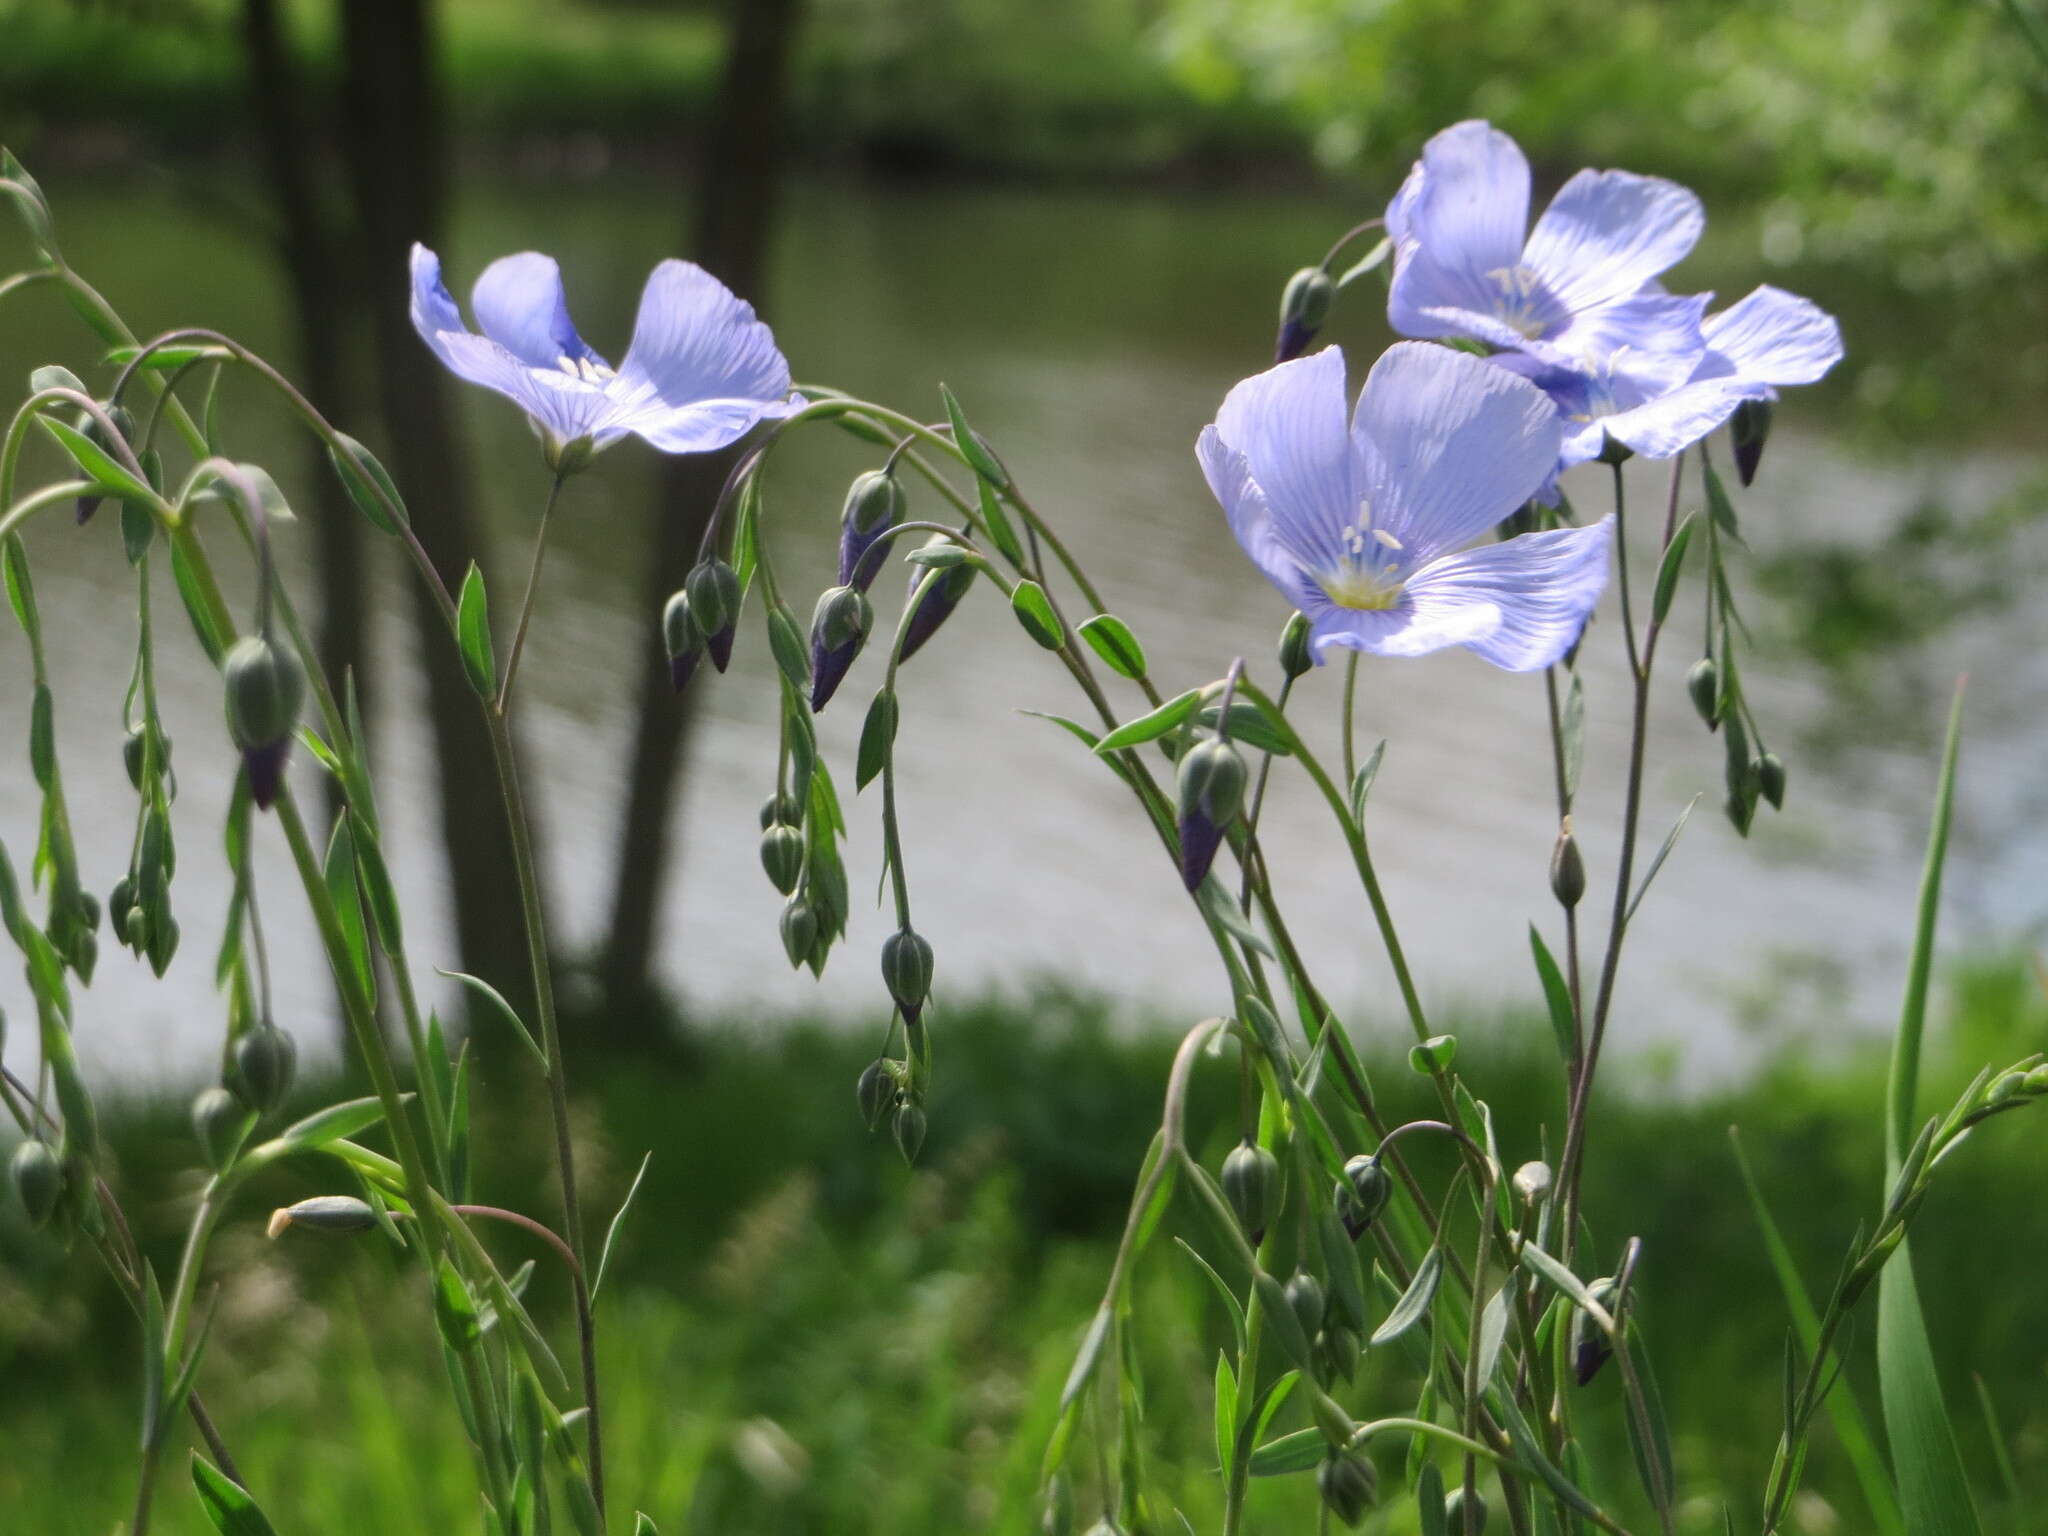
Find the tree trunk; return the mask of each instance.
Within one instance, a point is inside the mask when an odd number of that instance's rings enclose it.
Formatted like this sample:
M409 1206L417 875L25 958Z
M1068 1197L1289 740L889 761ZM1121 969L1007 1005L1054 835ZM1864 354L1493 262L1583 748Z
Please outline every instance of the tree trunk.
M375 384L383 409L391 467L422 543L452 590L482 548L446 377L411 328L405 300L410 243L436 244L443 225L446 144L436 85L429 0L344 0L342 135L362 235L359 269L368 275ZM503 812L495 788L487 729L454 645L427 590L412 581L413 616L427 673L443 833L463 967L491 981L523 1010L531 1001L520 909Z
M617 1045L645 1044L663 1013L651 1004L650 964L668 858L668 825L691 696L678 700L670 690L658 615L693 563L699 539L734 455L730 453L666 458L658 471L657 516L640 611L644 624L636 730L604 963L606 1026ZM787 77L803 0L730 0L728 53L720 90L703 142L690 256L759 308L763 303L769 238L783 160L782 139Z

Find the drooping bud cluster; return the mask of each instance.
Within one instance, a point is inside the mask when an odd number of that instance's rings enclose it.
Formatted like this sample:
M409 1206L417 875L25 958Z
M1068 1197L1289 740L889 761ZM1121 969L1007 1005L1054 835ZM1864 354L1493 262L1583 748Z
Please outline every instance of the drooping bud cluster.
M1277 1159L1271 1151L1247 1139L1227 1154L1221 1169L1221 1188L1254 1248L1260 1243L1277 1209L1281 1188L1281 1170Z
M236 641L223 660L226 713L231 738L242 753L253 799L258 807L267 810L276 798L304 697L306 678L296 656L263 634L253 634Z
M1357 1527L1376 1500L1378 1483L1376 1469L1364 1456L1355 1452L1332 1450L1318 1466L1317 1484L1323 1503L1337 1520L1347 1527Z
M842 512L838 573L838 584L867 591L887 554L876 546L888 529L903 521L905 494L891 469L869 470L856 477L850 486Z
M864 644L873 624L873 609L864 591L855 586L842 585L827 589L816 602L811 631L811 707L814 713L822 710L838 688Z
M1239 815L1248 775L1243 758L1226 738L1208 737L1185 749L1178 768L1178 818L1181 872L1188 891L1196 890L1210 871L1225 831Z
M1275 350L1275 363L1283 363L1301 356L1313 341L1327 318L1335 293L1335 284L1326 270L1319 266L1302 268L1291 277L1283 291Z

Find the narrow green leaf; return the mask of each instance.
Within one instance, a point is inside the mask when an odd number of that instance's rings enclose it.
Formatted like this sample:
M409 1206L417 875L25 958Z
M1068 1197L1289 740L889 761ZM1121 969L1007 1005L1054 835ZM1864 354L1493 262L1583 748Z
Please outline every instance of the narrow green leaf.
M409 514L393 480L379 460L360 442L344 434L337 434L340 450L329 449L329 460L353 504L377 529L395 536L409 520Z
M1625 921L1632 921L1636 910L1674 848L1690 816L1702 797L1696 794L1679 816L1648 866L1626 911Z
M1646 1348L1632 1348L1629 1362L1641 1389L1641 1409L1649 1424L1647 1441L1634 1411L1623 1414L1639 1479L1655 1510L1668 1517L1676 1485L1668 1422ZM1631 1322L1627 1330L1632 1344L1639 1336L1639 1329Z
M39 393L53 389L66 389L81 394L89 394L86 385L70 370L60 365L43 365L32 370L29 380L30 393Z
M1697 514L1689 512L1675 531L1661 561L1653 593L1652 610L1653 621L1661 624L1668 616L1696 520Z
M948 386L941 382L940 390L957 447L962 457L980 478L998 488L1007 488L1008 478L1006 471L972 430L958 401Z
M158 500L153 490L90 437L46 412L37 416L38 423L63 447L87 478L105 488L105 494L152 504Z
M1354 823L1362 825L1368 796L1382 764L1387 746L1386 740L1382 739L1375 747L1355 776L1349 790L1349 803Z
M1531 949L1545 998L1547 1013L1553 1029L1561 1060L1569 1064L1574 1055L1576 1030L1570 992L1558 965L1533 922L1529 928Z
M200 344L161 346L149 351L139 366L146 372L175 372L193 363L210 361L231 362L235 360L234 353L219 346ZM125 367L144 353L142 345L122 345L107 349L103 356L103 362L116 367Z
M959 544L947 542L940 542L922 546L909 552L903 558L909 563L933 569L947 569L964 564L974 558L972 551Z
M1063 649L1066 641L1057 616L1044 589L1035 581L1026 578L1017 583L1011 592L1011 607L1020 624L1035 642L1045 649L1056 651Z
M979 513L993 544L1013 565L1021 567L1024 562L1024 549L1000 497L988 481L977 476L976 485Z
M1236 1433L1237 1392L1235 1379L1226 1354L1219 1350L1214 1381L1214 1431L1219 1467L1227 1473L1232 1464Z
M486 1002L492 1011L511 1027L546 1071L548 1064L546 1054L511 1005L496 989L480 978L464 973L436 967L438 974L463 984Z
M1482 1391L1490 1385L1495 1375L1505 1339L1510 1311L1510 1298L1516 1282L1510 1278L1490 1299L1481 1315L1477 1378Z
M1267 1388L1254 1416L1249 1420L1254 1438L1264 1435L1301 1379L1301 1371L1291 1369L1274 1380Z
M31 712L29 752L32 773L39 788L46 794L51 792L56 772L53 713L53 697L47 684L37 683L34 690Z
M277 1536L274 1528L251 1495L195 1451L191 1458L191 1476L205 1514L219 1536Z
M1079 627L1079 632L1106 664L1121 675L1135 680L1145 677L1147 670L1147 658L1141 643L1126 623L1112 614L1102 613L1085 620Z
M1194 711L1202 699L1203 689L1189 690L1165 702L1147 714L1117 727L1099 740L1095 749L1098 753L1105 754L1145 743L1163 736L1184 722Z
M174 581L194 632L209 660L218 666L233 637L216 623L211 606L206 599L206 589L191 561L184 540L174 540L171 544L171 564Z
M1270 958L1274 956L1274 949L1251 923L1213 868L1205 877L1195 894L1202 911L1214 922L1240 943Z
M1731 538L1740 540L1739 526L1733 505L1718 474L1711 463L1702 458L1702 469L1709 514L1718 531Z
M1415 1480L1418 1520L1421 1536L1447 1536L1446 1494L1441 1470L1434 1460L1425 1460Z
M1087 1384L1099 1362L1109 1336L1113 1313L1111 1305L1106 1302L1098 1307L1085 1333L1061 1392L1060 1407L1062 1412L1074 1404Z
M1274 726L1263 710L1248 701L1233 700L1228 718L1228 737L1246 747L1280 756L1293 756L1292 741ZM1223 718L1220 703L1211 703L1202 709L1197 718L1202 726L1216 731Z
M1247 1321L1244 1310L1235 1293L1203 1256L1183 1239L1176 1237L1173 1241L1199 1268L1222 1299L1233 1326L1238 1351L1241 1355L1247 1346Z
M10 534L0 544L0 576L3 576L10 605L18 623L33 646L40 646L41 640L39 616L25 547L18 535Z
M120 522L125 556L130 566L137 566L149 552L154 539L156 528L154 517L148 507L138 502L124 501L120 505Z
M2009 1452L2008 1441L1989 1390L1981 1374L1973 1372L1973 1380L1991 1447L2006 1497L2016 1504L2021 1497L2021 1492Z
M375 999L375 979L369 948L369 940L357 884L357 865L351 815L345 809L336 817L323 868L325 881L349 959L365 997Z
M359 881L381 947L387 956L396 959L404 948L401 913L394 885L376 837L361 817L351 813L353 844Z
M1423 1318L1433 1300L1443 1270L1443 1254L1440 1246L1432 1246L1425 1255L1396 1304L1368 1340L1369 1347L1379 1348L1398 1339Z
M163 1425L167 1327L163 1300L153 1267L145 1260L143 1280L143 1401L141 1447L145 1459L154 1457Z
M373 1096L348 1101L327 1107L296 1122L281 1133L277 1139L295 1150L312 1150L338 1139L352 1136L382 1120L384 1112L381 1100ZM401 1102L411 1101L413 1094L401 1094Z
M1307 1470L1317 1465L1327 1453L1328 1443L1320 1430L1314 1426L1288 1434L1255 1449L1250 1459L1250 1474L1256 1477L1278 1476Z
M771 653L783 675L799 693L808 694L810 683L809 657L795 617L785 604L778 603L769 607L767 614L767 630Z
M859 739L856 769L856 791L862 790L882 771L897 731L899 716L897 697L892 689L885 687L876 693L867 712Z
M473 689L488 702L496 695L495 661L488 620L488 599L483 575L477 563L472 560L463 581L458 604L458 642L465 668Z
M652 1151L646 1153L633 1181L608 1227L595 1274L590 1288L593 1304L601 1289L616 1246L631 1208L640 1190L652 1156Z
M1382 239L1362 258L1340 276L1335 283L1336 290L1340 292L1352 282L1376 269L1385 263L1392 250L1393 242L1389 236Z

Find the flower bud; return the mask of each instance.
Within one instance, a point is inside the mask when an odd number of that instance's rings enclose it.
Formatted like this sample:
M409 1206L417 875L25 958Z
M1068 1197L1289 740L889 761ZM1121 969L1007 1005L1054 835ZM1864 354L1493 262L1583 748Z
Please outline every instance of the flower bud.
M1718 727L1719 693L1718 666L1711 657L1703 657L1692 666L1687 675L1686 687L1697 712L1710 729Z
M663 634L673 692L681 693L693 674L706 646L704 636L696 622L685 590L678 590L668 600L662 615Z
M126 943L129 919L136 906L134 882L130 876L123 876L110 890L107 899L107 916L110 929L122 942Z
M1326 1507L1344 1526L1357 1527L1377 1496L1377 1473L1372 1464L1361 1455L1346 1451L1332 1451L1320 1464L1317 1475L1318 1490Z
M1574 1308L1572 1316L1569 1339L1574 1375L1578 1385L1584 1387L1595 1377L1612 1353L1611 1343L1604 1332L1583 1309ZM1586 1289L1594 1301L1606 1308L1617 1289L1613 1278L1601 1278L1590 1283Z
M2031 1068L2025 1075L2024 1084L2026 1091L2033 1095L2048 1094L2048 1062Z
M266 1228L266 1235L274 1240L290 1227L303 1226L321 1231L348 1234L366 1231L377 1225L375 1213L365 1201L352 1196L330 1195L313 1197L273 1211Z
M894 1102L899 1087L891 1063L885 1059L879 1059L869 1064L860 1075L856 1086L857 1100L864 1123L871 1133L879 1126L882 1116Z
M253 1122L251 1112L224 1087L212 1086L202 1091L193 1101L191 1119L195 1135L208 1165L216 1172L222 1172L231 1164Z
M867 591L886 554L874 548L884 532L902 520L906 496L892 472L872 469L856 477L849 488L842 512L838 583Z
M777 824L799 826L802 819L802 809L798 802L788 794L777 793L763 802L759 814L759 824L764 829Z
M1267 1149L1246 1139L1228 1154L1223 1162L1220 1181L1225 1195L1254 1248L1261 1242L1276 1206L1280 1189L1281 1173L1277 1158Z
M1213 863L1226 827L1236 818L1241 805L1247 777L1245 763L1235 747L1223 737L1210 737L1194 744L1182 755L1178 771L1179 834L1181 849L1181 870L1187 890L1198 889Z
M934 966L933 950L927 940L906 926L885 940L881 952L881 969L887 990L908 1021L916 1022L928 995Z
M306 679L297 658L262 635L248 635L235 642L223 660L227 721L232 739L242 751L253 798L258 808L267 809L276 797L303 700Z
M780 931L785 951L793 968L799 968L807 962L816 944L818 929L817 918L806 898L799 896L792 899L785 907L780 920Z
M1633 449L1609 434L1603 432L1603 442L1601 450L1597 457L1598 462L1612 466L1621 465L1635 455Z
M1786 771L1782 760L1774 753L1765 751L1757 761L1756 767L1758 786L1763 796L1775 810L1781 810L1786 786Z
M1991 1085L1986 1095L1985 1103L1992 1105L1998 1105L2016 1097L2024 1091L2026 1083L2026 1074L2015 1071L2008 1071L1997 1078Z
M693 620L705 638L705 645L716 669L722 673L727 669L741 603L741 588L736 571L723 559L714 557L699 563L689 574L684 588Z
M237 1094L250 1109L260 1114L276 1108L288 1093L295 1071L296 1047L290 1035L267 1021L257 1023L244 1031L234 1044L233 1051Z
M167 969L179 945L181 930L176 918L166 915L161 923L147 921L146 910L139 907L130 919L132 929L138 916L144 918L144 944L147 960L154 974L160 979Z
M1285 624L1278 644L1278 660L1284 676L1295 680L1310 671L1316 662L1310 644L1311 625L1305 615L1296 610Z
M1520 1166L1513 1175L1512 1186L1516 1194L1525 1204L1534 1205L1549 1199L1554 1179L1552 1168L1543 1161L1529 1161Z
M1445 1501L1445 1530L1448 1536L1483 1536L1486 1527L1488 1512L1484 1499L1475 1488L1468 1499L1465 1487L1461 1485L1452 1489Z
M1362 1351L1362 1342L1357 1331L1345 1323L1330 1321L1316 1339L1314 1345L1317 1368L1323 1382L1350 1382Z
M802 832L796 827L787 823L777 822L769 826L762 835L760 846L760 860L770 881L779 893L787 896L794 892L800 880L805 852L805 842Z
M1280 321L1275 351L1275 363L1284 363L1300 356L1312 342L1326 320L1335 292L1334 282L1321 266L1302 268L1292 276L1284 289L1280 307Z
M1574 909L1583 896L1586 888L1586 874L1581 854L1571 827L1571 819L1568 815L1564 820L1550 861L1550 883L1554 896L1567 911Z
M926 1114L918 1104L906 1099L897 1105L892 1120L892 1134L900 1153L908 1164L914 1164L925 1139L927 1128Z
M55 1212L62 1193L64 1178L62 1167L54 1149L42 1140L31 1138L19 1143L10 1159L9 1170L12 1183L32 1229L40 1229L48 1223Z
M1736 409L1731 421L1731 433L1734 457L1741 484L1746 488L1753 483L1772 426L1773 404L1769 399L1744 400Z
M856 587L843 585L828 589L820 596L814 612L811 634L812 709L815 714L831 699L862 647L874 621L872 607L864 592Z
M125 443L133 444L136 426L131 412L123 405L110 403L105 406L106 414ZM118 458L106 431L97 415L85 414L79 425L84 434L94 445ZM75 504L76 521L81 527L93 516L103 498L98 496L81 496Z
M123 745L124 766L133 787L140 791L145 763L147 730L146 726L138 724L127 732Z
M1354 1240L1375 1221L1387 1205L1392 1193L1392 1180L1375 1156L1356 1155L1344 1164L1344 1176L1350 1197L1349 1209L1342 1213Z
M1287 1282L1284 1291L1287 1303L1301 1324L1303 1333L1312 1339L1321 1329L1326 1306L1323 1288L1314 1275L1303 1269L1297 1269Z
M927 579L925 570L913 571L910 587L915 594L922 585L922 594L903 633L899 656L906 661L920 649L954 612L974 579L974 567L968 563L941 569ZM935 534L927 541L927 546L952 542L943 535Z

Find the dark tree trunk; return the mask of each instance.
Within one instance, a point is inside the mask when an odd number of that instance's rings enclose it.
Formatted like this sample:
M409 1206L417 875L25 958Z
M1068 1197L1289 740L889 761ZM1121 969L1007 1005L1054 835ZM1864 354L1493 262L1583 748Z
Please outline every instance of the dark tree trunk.
M342 135L359 218L361 270L369 284L374 383L382 405L391 467L422 543L452 590L482 546L446 377L410 327L406 303L408 252L413 240L435 244L444 226L446 145L437 92L429 0L347 0L343 7ZM439 612L419 581L412 581L413 614L429 684L429 708L435 737L443 833L462 963L523 1007L531 994L517 892L484 720Z
M650 966L668 857L668 828L688 710L670 691L658 617L665 600L687 575L709 514L732 460L731 453L672 457L659 468L653 541L641 605L644 628L636 729L604 963L607 1025L618 1044L643 1043L661 1012L650 1005ZM704 138L690 256L759 308L763 305L769 238L780 177L786 84L803 0L729 0L729 44L720 91Z
M338 252L330 219L323 213L322 137L310 124L304 89L281 29L277 0L244 0L243 27L253 112L278 225L279 254L290 289L297 332L297 378L312 403L345 430L358 412L348 387L350 372L346 344L363 296ZM310 444L306 474L317 505L312 529L316 541L320 610L317 645L323 670L336 684L353 672L367 714L369 692L362 523L317 443Z

